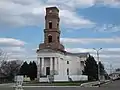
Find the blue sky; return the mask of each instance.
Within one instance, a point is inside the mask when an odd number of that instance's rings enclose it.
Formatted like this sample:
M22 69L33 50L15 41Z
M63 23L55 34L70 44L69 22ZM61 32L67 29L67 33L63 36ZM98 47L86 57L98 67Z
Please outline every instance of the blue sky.
M7 52L9 58L12 59L22 59L30 61L31 60L36 60L36 54L35 52L38 47L39 44L43 42L43 36L44 22L45 8L49 6L56 6L59 8L60 12L60 19L61 39L61 43L65 46L67 51L72 52L89 52L94 56L96 55L94 50L91 48L103 48L100 52L100 59L108 70L111 63L115 68L120 67L120 14L120 1L118 0L59 0L61 1L55 0L0 0L0 45L1 49Z

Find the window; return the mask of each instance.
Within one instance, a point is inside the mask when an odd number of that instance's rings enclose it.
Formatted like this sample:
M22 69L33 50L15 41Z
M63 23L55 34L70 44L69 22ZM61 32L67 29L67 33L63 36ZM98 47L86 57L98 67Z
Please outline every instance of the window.
M69 75L69 69L67 67L67 75Z
M49 22L49 29L52 29L52 22Z
M57 39L59 43L59 35L57 38Z
M50 36L52 35L48 36L48 43L51 43L52 41L52 36Z
M69 64L69 61L67 61L67 64Z
M57 23L57 28L59 28L59 23Z

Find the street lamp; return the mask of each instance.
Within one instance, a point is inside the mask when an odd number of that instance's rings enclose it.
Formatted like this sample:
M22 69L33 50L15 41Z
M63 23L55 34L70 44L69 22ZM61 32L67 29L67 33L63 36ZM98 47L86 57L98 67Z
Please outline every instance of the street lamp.
M97 55L98 67L98 75L99 87L100 85L100 72L99 59L99 51L103 48L95 49L97 48L92 48L96 51Z

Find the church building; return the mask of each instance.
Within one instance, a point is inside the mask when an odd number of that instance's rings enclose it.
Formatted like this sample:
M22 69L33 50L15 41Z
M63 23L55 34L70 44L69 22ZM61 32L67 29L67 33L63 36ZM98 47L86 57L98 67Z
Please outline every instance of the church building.
M82 75L82 71L84 70L85 61L89 55L89 53L73 53L65 51L65 50L64 46L60 43L60 31L59 24L60 20L59 15L59 9L56 7L47 7L46 10L45 22L44 37L44 42L39 45L39 49L37 51L37 78L39 82L49 82L70 81L74 81L87 80L87 76L86 75Z

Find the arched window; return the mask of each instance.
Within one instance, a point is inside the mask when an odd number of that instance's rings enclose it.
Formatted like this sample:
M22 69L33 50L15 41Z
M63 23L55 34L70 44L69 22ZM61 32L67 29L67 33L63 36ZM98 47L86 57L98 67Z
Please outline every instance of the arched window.
M69 69L67 67L67 75L69 75Z
M48 37L48 43L51 43L52 41L52 36L50 34Z
M49 22L49 29L52 29L52 22Z

